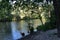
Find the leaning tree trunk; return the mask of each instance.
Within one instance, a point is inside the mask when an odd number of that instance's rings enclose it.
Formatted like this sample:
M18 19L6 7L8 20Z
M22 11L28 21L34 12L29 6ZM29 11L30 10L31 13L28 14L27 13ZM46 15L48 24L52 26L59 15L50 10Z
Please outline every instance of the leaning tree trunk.
M56 25L58 33L58 37L60 37L60 0L53 0L54 9L56 10L54 10L56 17Z

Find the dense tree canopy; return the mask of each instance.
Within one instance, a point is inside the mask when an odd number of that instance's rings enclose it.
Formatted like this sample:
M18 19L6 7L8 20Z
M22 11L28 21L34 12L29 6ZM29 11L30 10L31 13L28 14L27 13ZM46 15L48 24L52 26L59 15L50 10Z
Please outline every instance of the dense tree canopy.
M14 0L11 0L11 2L9 2L9 0L2 0L2 2L0 2L0 6L1 8L0 8L0 19L5 19L5 18L8 18L9 20L12 19L13 17L16 16L17 19L17 16L20 17L20 14L21 14L21 10L23 10L23 12L22 12L25 16L27 16L28 18L30 17L30 18L39 18L40 17L41 18L41 14L42 14L42 12L44 12L44 11L47 13L48 13L49 11L53 10L53 7L52 4L49 5L49 4L44 3L44 4L39 4L39 2L42 2L43 3L43 0L28 1L28 0L25 1L24 0L18 0L18 1L16 1L16 2ZM13 16L13 14L11 14L13 11L15 12L15 15ZM39 9L41 7L42 9ZM27 16L28 14L29 16ZM28 1L28 2L27 1ZM15 2L15 3L14 3ZM11 3L12 3L12 4ZM38 3L38 4L37 4ZM41 5L41 6L40 6Z
M0 21L1 19L10 18L11 19L12 18L11 11L11 6L7 0L2 0L2 2L0 2Z

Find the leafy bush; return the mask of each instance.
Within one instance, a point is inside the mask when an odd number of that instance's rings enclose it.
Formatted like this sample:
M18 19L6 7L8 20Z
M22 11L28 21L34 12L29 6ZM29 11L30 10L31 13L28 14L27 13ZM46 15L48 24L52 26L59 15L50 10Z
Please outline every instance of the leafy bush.
M38 26L37 29L40 30L44 31L56 28L56 26L55 25L50 23L50 22L46 23L45 24L45 25Z
M46 27L43 25L39 26L36 28L39 30L46 31Z

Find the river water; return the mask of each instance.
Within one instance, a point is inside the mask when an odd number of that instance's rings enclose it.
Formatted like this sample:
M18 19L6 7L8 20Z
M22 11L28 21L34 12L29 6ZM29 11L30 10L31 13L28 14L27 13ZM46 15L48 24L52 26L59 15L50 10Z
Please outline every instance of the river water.
M14 22L0 22L0 34L4 33L2 34L6 35L7 34L12 34L12 36L14 40L17 39L22 38L23 37L21 33L24 33L26 35L24 36L31 34L29 33L29 29L28 25L29 27L28 22L32 23L31 24L31 25L34 29L34 32L38 26L41 25L42 25L40 20L39 19L35 19L33 20L29 20L31 21L26 20L28 21L22 20L18 22L12 21ZM5 30L6 30L6 31L5 32ZM2 38L2 35L1 36Z

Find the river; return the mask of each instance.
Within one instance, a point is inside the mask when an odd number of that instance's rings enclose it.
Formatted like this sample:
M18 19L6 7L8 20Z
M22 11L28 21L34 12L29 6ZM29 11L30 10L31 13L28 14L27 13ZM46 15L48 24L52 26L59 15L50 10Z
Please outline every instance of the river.
M23 37L21 33L24 33L25 36L31 34L29 33L29 29L28 25L29 27L28 22L32 23L31 24L31 25L34 29L34 31L38 31L37 30L36 28L40 25L42 25L40 20L39 19L35 19L33 20L29 20L31 21L26 20L28 21L22 20L21 20L18 22L12 21L14 22L0 22L0 34L3 33L4 33L4 35L8 34L12 34L12 36L14 40L17 39L22 38ZM1 37L2 37L2 36L1 35Z

